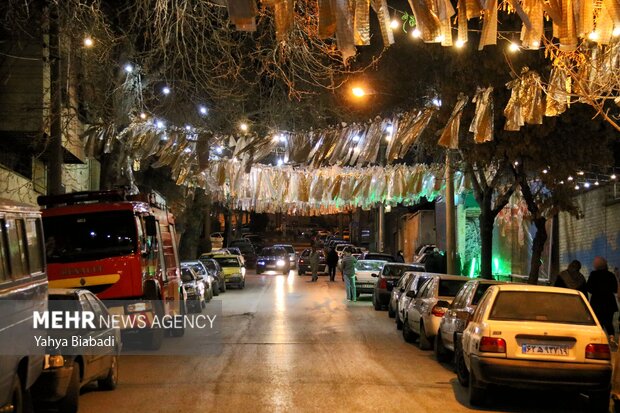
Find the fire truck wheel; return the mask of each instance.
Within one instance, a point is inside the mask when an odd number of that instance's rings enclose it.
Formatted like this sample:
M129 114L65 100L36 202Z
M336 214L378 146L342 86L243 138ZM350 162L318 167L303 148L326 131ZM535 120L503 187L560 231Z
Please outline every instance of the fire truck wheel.
M170 335L173 337L181 337L184 335L185 331L182 318L183 318L186 312L185 303L181 302L180 310L180 314L174 317L181 318L180 323L182 327L178 328L174 328L170 329Z
M164 335L164 330L160 328L149 328L144 332L142 337L142 341L146 349L151 350L158 350L161 346L163 341ZM154 307L154 311L155 315L161 320L164 314L163 305L161 299L153 299L152 303Z

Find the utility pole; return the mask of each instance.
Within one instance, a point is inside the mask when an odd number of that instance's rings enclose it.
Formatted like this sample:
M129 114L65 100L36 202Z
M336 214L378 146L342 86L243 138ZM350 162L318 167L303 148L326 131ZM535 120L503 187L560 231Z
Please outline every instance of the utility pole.
M451 163L451 152L449 148L446 151L445 176L446 182L445 187L446 221L446 247L447 269L447 274L456 274L455 262L456 254L455 218L454 184L454 178L453 169Z
M384 252L385 242L384 244L385 221L384 223L385 213L385 207L382 201L379 205L377 212L377 252Z
M50 137L48 145L49 159L48 157L47 193L53 195L63 193L62 180L63 149L62 142L62 98L60 33L58 5L53 1L48 1L49 25L49 47L50 69L50 96L51 96L49 113L50 119Z

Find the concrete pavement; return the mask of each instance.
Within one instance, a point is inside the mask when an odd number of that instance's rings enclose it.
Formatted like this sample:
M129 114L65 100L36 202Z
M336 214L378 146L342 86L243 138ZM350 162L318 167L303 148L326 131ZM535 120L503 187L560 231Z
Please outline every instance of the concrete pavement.
M466 390L459 385L450 366L437 363L433 355L405 342L386 312L373 311L369 297L356 303L346 303L343 282L330 283L323 275L316 284L309 282L310 276L299 277L292 271L289 276L277 275L248 276L245 290L229 290L218 298L222 300L224 316L222 338L224 349L220 356L122 356L120 363L120 384L114 392L101 392L94 385L85 389L80 399L80 411L89 413L110 412L286 412L292 411L343 412L353 411L454 412L472 411L467 404ZM523 392L503 390L496 392L489 411L568 412L585 411L586 403L579 395Z

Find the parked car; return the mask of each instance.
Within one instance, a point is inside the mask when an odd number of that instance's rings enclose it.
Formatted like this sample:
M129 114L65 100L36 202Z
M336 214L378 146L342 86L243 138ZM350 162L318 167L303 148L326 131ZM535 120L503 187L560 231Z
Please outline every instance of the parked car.
M415 275L414 272L405 272L398 281L396 285L391 289L390 293L390 297L388 305L388 316L391 318L395 318L397 313L397 308L399 299L402 293L405 292L406 287L411 279Z
M255 251L259 251L265 246L264 243L264 237L254 234L247 234L242 237L249 240L253 246L255 250Z
M390 254L386 253L374 252L366 252L363 257L364 260L380 260L388 262L396 262L395 257Z
M223 271L221 267L217 261L213 259L208 255L204 254L199 257L199 261L201 261L209 273L213 278L213 295L218 296L222 292L226 292L226 286Z
M196 260L194 261L187 261L181 262L181 266L188 266L192 268L201 282L203 283L204 287L204 298L206 302L210 301L213 297L214 294L213 289L215 285L214 280L205 266L200 260Z
M229 254L225 255L216 255L212 258L221 266L226 287L233 286L233 285L241 289L245 288L245 277L246 269L240 257L234 255Z
M350 245L349 246L345 246L343 249L343 253L348 252L352 253L350 254L352 255L358 259L361 259L364 254L364 250L361 248L356 246Z
M198 279L196 272L189 266L181 266L182 289L183 288L187 298L187 308L189 312L200 313L206 304L204 296L204 285L202 281Z
M312 250L308 248L303 250L299 257L298 262L298 275L303 275L307 272L310 272L310 268L309 257ZM326 259L325 255L322 249L318 250L319 256L319 266L318 270L319 274L327 272Z
M210 238L211 246L212 249L219 249L223 247L224 236L222 232L215 232L210 234Z
M553 387L589 394L590 412L608 412L610 399L611 355L607 337L584 296L576 290L542 286L505 284L491 286L481 300L462 336L462 348L465 364L469 372L469 402L473 405L485 404L489 385L503 385L513 387L542 389Z
M283 274L288 274L290 269L290 261L288 252L283 247L264 247L257 258L257 263L256 270L257 274L261 274L266 271L273 271L280 272Z
M480 300L488 288L492 285L501 284L499 281L482 279L473 279L466 282L457 294L441 320L439 327L439 332L435 340L435 352L437 360L443 362L450 361L455 349L455 338L462 333L470 320Z
M347 243L340 243L336 245L335 246L335 250L338 255L339 259L343 255L345 248L351 247L355 247L351 244Z
M401 278L404 273L410 271L422 271L424 270L423 266L411 264L396 263L386 262L381 272L377 274L378 279L373 290L373 305L375 310L379 311L389 304L390 299L394 284L396 284Z
M377 281L376 275L380 273L386 261L374 260L364 260L358 260L355 269L355 280L356 294L358 297L362 294L373 294L374 288Z
M33 311L44 311L48 305L48 283L46 274L44 242L40 211L35 207L0 198L0 348L0 411L21 412L26 410L32 386L42 372L45 349L33 349L32 321ZM15 348L27 350L20 355L10 351Z
M423 350L428 350L432 349L433 341L439 330L439 325L444 314L456 295L464 284L470 279L466 277L441 274L433 274L420 289L414 300L410 302L406 312L406 316L403 322L403 336L406 342L412 342L419 337L419 347Z
M231 241L228 248L234 248L234 247L238 248L241 253L243 257L244 263L248 268L254 268L256 264L256 252L253 246L249 240L241 238L243 239L239 239Z
M122 345L120 328L112 323L108 326L98 322L102 316L109 319L109 312L103 303L90 291L81 289L49 289L49 310L54 311L65 311L90 312L94 313L97 328L93 330L61 330L55 338L59 340L64 336L71 344L70 336L78 335L86 339L91 338L95 340L113 337L115 346L98 346L96 351L91 351L80 355L77 348L65 349L72 354L62 354L54 345L48 346L44 364L43 372L33 387L33 396L37 403L53 404L61 413L74 413L78 411L80 390L83 386L96 380L100 389L107 390L114 390L118 384L119 358Z
M416 296L419 290L430 277L432 274L420 272L416 272L402 291L396 305L396 326L398 330L402 330L406 314L407 309L410 303Z
M291 244L275 244L274 247L280 247L284 248L287 252L289 256L290 266L291 270L297 268L297 263L298 257L296 252L294 248Z
M413 260L414 263L424 263L426 256L436 250L436 245L434 244L424 244L417 249L414 255Z

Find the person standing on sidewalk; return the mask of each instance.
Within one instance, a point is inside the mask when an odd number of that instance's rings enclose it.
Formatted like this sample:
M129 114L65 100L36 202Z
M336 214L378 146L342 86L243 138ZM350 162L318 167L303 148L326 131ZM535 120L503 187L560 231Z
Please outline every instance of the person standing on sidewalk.
M618 290L618 283L614 274L608 271L607 261L603 258L598 256L594 258L593 266L595 270L591 272L586 285L587 291L591 294L590 303L596 316L609 337L610 343L615 344L615 329L613 323L613 317L618 308L615 295Z
M357 259L353 256L352 256L350 251L345 251L341 263L341 269L343 273L345 284L347 300L350 301L356 301L357 295L356 296L355 275L355 268L357 263Z
M326 263L328 267L329 277L331 282L335 281L336 269L338 264L338 260L339 258L337 253L334 247L332 247L329 251L326 258Z
M320 256L318 251L316 247L312 247L312 249L309 258L310 267L312 275L312 282L316 282L318 279L318 271L320 259Z

